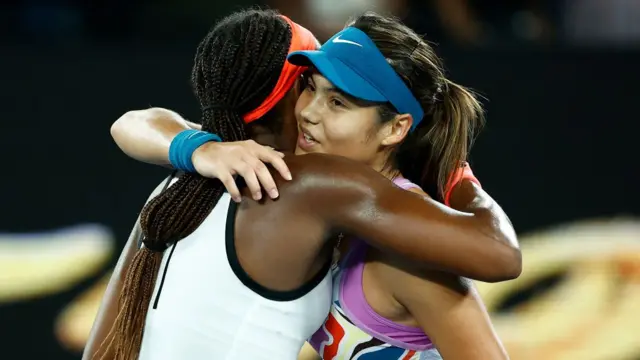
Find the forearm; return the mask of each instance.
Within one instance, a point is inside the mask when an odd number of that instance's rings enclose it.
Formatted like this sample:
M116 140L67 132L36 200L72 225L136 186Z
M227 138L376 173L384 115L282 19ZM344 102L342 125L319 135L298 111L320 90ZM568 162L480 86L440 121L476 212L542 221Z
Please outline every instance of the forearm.
M152 108L144 110L130 111L119 118L111 127L111 134L118 147L126 154L132 158L144 162L159 165L170 166L168 155L169 151L169 147L173 138L180 132L184 130L194 128L199 129L199 125L188 122L178 114L170 110L159 108Z
M394 252L413 260L417 265L486 282L495 282L513 279L519 275L519 267L515 266L520 258L519 250L507 245L491 228L486 225L482 215L458 212L430 199L415 198L410 200L402 194L390 203L376 203L375 216L368 220L369 229L358 233L366 232L364 239L374 246ZM410 206L419 202L423 202L422 206ZM406 195L416 195L407 192Z
M514 277L519 276L522 266L522 260L516 233L511 222L506 214L500 206L477 184L469 180L465 179L460 182L453 191L450 200L450 206L454 209L473 214L478 228L485 233L487 238L492 238L513 250L511 256L506 256L496 263L486 263L486 267L501 267L505 273L510 274Z
M512 246L504 239L505 232L496 227L502 224L493 223L492 211L476 209L474 213L457 211L431 199L404 190L373 188L373 192L364 193L360 204L343 213L334 211L337 215L334 219L339 227L345 227L359 235L373 246L392 251L415 261L417 265L487 282L495 282L513 279L520 274L521 259L519 249Z
M502 208L485 192L476 184L468 180L463 180L454 191L451 198L451 207L460 211L473 213L478 218L480 222L484 223L495 232L499 235L495 237L515 248L519 248L517 236L510 220Z
M342 231L354 235L383 250L392 251L416 262L418 266L438 270L481 281L492 282L508 280L518 276L520 271L520 251L504 240L505 232L497 231L495 226L486 220L487 212L479 211L472 213L457 211L434 200L399 188L387 179L368 166L343 158L319 154L310 154L286 158L294 179L291 188L297 192L294 196L298 203L300 211L309 211L311 217L322 219L331 231Z

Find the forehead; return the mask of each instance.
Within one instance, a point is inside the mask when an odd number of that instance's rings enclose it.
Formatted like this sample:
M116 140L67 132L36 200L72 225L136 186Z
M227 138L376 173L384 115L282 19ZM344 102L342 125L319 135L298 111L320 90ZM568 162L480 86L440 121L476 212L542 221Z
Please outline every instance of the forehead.
M310 67L308 71L304 74L313 80L316 86L320 86L330 88L335 88L335 86L325 77L314 67Z

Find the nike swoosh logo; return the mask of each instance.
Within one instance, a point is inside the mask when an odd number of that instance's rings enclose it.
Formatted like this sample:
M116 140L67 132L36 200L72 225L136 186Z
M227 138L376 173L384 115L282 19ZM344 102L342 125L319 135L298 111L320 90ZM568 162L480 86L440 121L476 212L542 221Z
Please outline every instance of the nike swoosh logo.
M341 39L340 36L338 36L331 41L334 43L342 43L354 45L361 47L362 47L362 45L353 41Z

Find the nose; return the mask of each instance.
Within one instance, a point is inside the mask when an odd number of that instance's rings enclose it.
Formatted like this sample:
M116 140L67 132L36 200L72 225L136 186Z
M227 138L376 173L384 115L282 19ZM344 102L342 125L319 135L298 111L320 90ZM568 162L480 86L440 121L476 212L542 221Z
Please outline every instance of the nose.
M313 101L307 105L301 112L301 116L303 121L308 124L310 124L317 125L320 121L320 117L318 113L314 108L314 101Z

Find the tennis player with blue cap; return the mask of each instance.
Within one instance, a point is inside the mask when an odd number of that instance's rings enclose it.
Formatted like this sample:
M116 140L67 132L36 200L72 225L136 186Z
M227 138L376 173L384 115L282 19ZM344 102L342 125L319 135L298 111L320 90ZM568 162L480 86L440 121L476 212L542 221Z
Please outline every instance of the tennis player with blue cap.
M356 18L318 50L293 51L288 58L291 63L311 67L303 76L304 90L292 86L290 94L298 96L295 109L281 108L282 113L294 112L299 131L296 154L319 153L342 156L368 165L400 187L421 196L427 195L468 214L462 214L444 206L438 206L442 211L432 215L435 227L413 233L419 239L427 239L430 232L442 228L448 216L461 216L466 227L475 227L473 217L484 219L472 237L482 241L471 241L452 232L443 243L429 247L429 253L443 259L452 253L461 258L459 268L419 268L383 246L370 246L360 240L339 234L337 247L343 252L334 276L331 311L322 327L309 339L310 347L325 360L362 358L398 360L439 359L508 359L472 283L453 274L466 267L482 270L500 268L483 260L497 253L504 257L512 252L509 246L495 247L496 239L485 235L510 223L499 206L482 190L465 161L473 132L482 121L482 108L471 92L446 78L442 63L428 43L396 19L372 13L367 13ZM405 220L420 213L405 217L375 211L376 223L356 234L369 239L411 228ZM293 177L300 188L322 188L324 184L312 176ZM319 208L325 206L326 193L319 191L317 197L304 199L304 206ZM330 177L331 186L349 188L341 173ZM508 269L510 274L519 274L521 263L516 259ZM407 249L411 249L407 236L403 234L399 241ZM309 260L300 253L290 258L292 262ZM318 164L318 171L332 172L331 166ZM297 360L317 359L316 353L309 357L303 353ZM303 222L302 226L311 231L317 224ZM391 206L401 209L407 206L399 203ZM330 207L330 216L336 216L335 208ZM386 202L378 197L371 202Z
M312 68L305 76L305 86L296 105L296 116L300 132L296 154L320 152L348 157L369 164L400 187L424 195L429 194L450 206L452 189L466 180L466 186L480 186L465 161L471 134L482 117L481 106L470 92L445 77L441 62L427 43L411 30L394 19L366 13L330 39L318 50L295 51L287 59L293 64ZM507 355L496 336L481 300L464 280L455 275L428 271L417 277L407 262L382 249L371 247L358 239L350 239L334 277L334 295L331 312L323 327L316 332L299 360L314 359L313 350L326 360L352 359L362 356L385 359L508 359ZM395 222L389 224L390 231L403 224Z
M424 112L420 104L400 77L390 65L372 40L360 29L353 27L347 27L328 40L319 50L297 51L289 54L288 61L296 65L305 66L313 65L321 74L337 87L346 93L356 98L373 102L388 102L400 113L408 113L413 117L412 130L416 128L424 116Z

